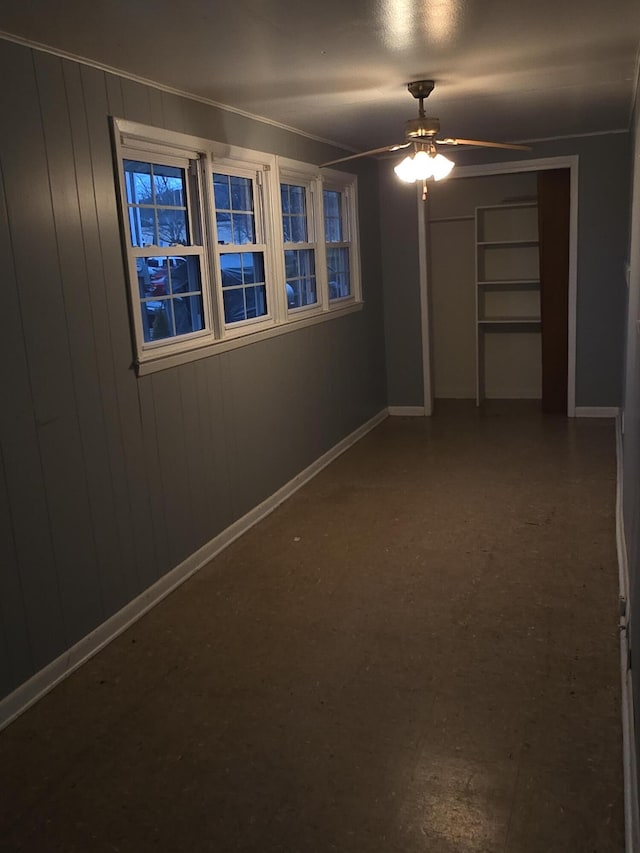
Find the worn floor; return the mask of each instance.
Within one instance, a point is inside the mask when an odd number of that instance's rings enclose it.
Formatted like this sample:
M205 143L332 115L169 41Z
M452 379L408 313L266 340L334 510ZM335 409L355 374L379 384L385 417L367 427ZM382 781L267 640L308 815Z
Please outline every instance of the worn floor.
M613 421L546 418L529 404L489 404L478 412L471 403L439 403L435 418L389 418L287 502L0 734L0 850L50 851L233 851L307 853L602 853L624 849L615 538L615 446Z

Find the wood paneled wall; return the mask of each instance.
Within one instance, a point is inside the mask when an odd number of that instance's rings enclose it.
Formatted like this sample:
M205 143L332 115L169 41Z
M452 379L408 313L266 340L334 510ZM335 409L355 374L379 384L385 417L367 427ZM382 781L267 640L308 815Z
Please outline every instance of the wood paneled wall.
M316 162L333 149L293 133L10 42L0 41L1 106L0 161L1 354L0 459L0 696L6 695L386 405L376 180L363 164L359 186L365 307L362 312L137 379L134 371L116 201L109 123L110 115Z

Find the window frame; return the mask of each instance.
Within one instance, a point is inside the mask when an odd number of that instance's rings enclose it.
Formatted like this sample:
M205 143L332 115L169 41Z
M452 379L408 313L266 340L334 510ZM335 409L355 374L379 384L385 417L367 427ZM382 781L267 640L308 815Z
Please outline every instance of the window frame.
M190 146L163 145L159 146L146 142L139 137L130 137L123 133L116 141L121 239L128 282L128 298L135 356L137 365L200 348L211 338L212 322L210 275L205 240L205 222L206 212L203 204L202 181L202 155ZM169 258L177 256L197 256L200 263L200 291L202 299L203 329L154 341L145 341L141 310L142 301L139 294L137 259L146 257ZM185 186L187 218L190 242L186 245L133 247L130 230L129 211L124 164L125 160L178 167L185 169Z
M324 246L325 266L326 262L327 248L346 248L348 252L350 293L343 297L330 298L330 293L327 291L328 311L340 310L343 305L362 301L362 294L360 270L358 208L357 199L357 182L353 176L337 170L324 169L322 176L322 191L336 191L341 193L341 215L343 235L342 241L328 241L324 234ZM323 204L323 232L325 225ZM328 272L327 274L327 289L328 291Z
M282 266L282 279L286 312L289 321L326 312L328 307L326 280L326 265L322 247L324 239L322 201L322 184L317 168L301 162L279 157L278 162L278 221L280 228L280 238ZM303 250L308 248L314 252L317 302L289 309L286 298L286 271L285 252L289 250ZM284 213L281 206L281 194L280 189L282 184L293 186L302 186L305 190L307 229L307 243L284 242Z
M211 220L211 242L210 251L214 273L212 284L217 310L216 319L219 332L218 340L231 338L272 327L276 324L278 315L275 294L275 280L277 276L272 249L273 239L269 240L269 217L266 210L270 203L268 181L264 178L269 172L269 163L248 160L230 156L219 157L214 154L209 161L209 180ZM267 314L231 323L225 322L223 295L222 276L220 256L226 254L240 254L249 252L261 252L263 256L267 310ZM236 177L249 178L252 182L255 243L233 244L220 245L217 238L216 208L213 187L213 176L217 173ZM258 235L263 239L258 243Z
M266 339L362 309L357 214L357 178L353 175L278 156L112 117L111 123L117 203L129 304L133 362L138 375L143 375ZM267 315L225 324L219 255L239 250L237 246L230 246L225 250L218 246L213 181L216 172L254 179L254 208L256 227L260 224L262 243L242 244L244 251L262 251L264 260ZM186 169L186 205L190 242L187 246L165 247L132 247L129 226L129 208L124 171L124 159L175 166ZM203 330L145 343L136 261L139 256L158 257L195 255L199 258ZM280 191L280 182L306 186L307 190L307 222L313 224L314 241L304 245L315 250L317 304L291 309L287 306L283 224ZM352 294L330 303L326 265L323 201L324 187L340 189L345 195L351 240L349 244Z

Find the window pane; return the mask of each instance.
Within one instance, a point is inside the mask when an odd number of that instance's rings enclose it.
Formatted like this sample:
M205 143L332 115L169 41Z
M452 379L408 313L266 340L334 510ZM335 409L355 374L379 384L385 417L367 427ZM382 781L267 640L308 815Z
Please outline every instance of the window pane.
M186 210L176 210L158 209L158 231L159 241L158 245L166 246L170 246L178 244L186 245L188 243Z
M200 293L196 295L176 298L172 300L173 306L175 327L177 335L190 333L204 328L203 309L202 297Z
M151 188L151 164L137 161L127 160L123 160L127 201L130 204L153 204Z
M248 212L253 211L252 190L252 184L251 179L232 176L230 180L231 186L231 193L232 209L235 211L244 211Z
M284 215L290 211L289 194L289 185L285 184L281 184L281 199L282 211Z
M266 314L266 290L264 285L253 287L249 287L245 289L246 308L247 318L252 318Z
M296 277L299 275L298 262L298 258L299 252L295 250L285 250L285 274L287 279Z
M155 211L153 208L143 208L129 207L129 217L131 244L138 247L153 245L157 245L157 241Z
M216 219L218 243L220 245L229 245L233 242L231 222L231 213L216 213Z
M334 217L340 217L340 191L325 190L323 194L324 198L324 208L325 216Z
M233 213L233 244L240 245L250 243L255 243L254 222L253 214L241 214Z
M341 247L327 248L327 263L329 283L329 295L330 299L344 298L350 295L349 254L348 248Z
M242 284L242 270L241 257L240 253L231 253L229 254L220 254L220 260L222 283L222 287L233 286L237 286Z
M155 205L184 207L186 203L186 195L184 185L184 170L180 168L154 164L153 168L155 195Z
M174 336L175 332L172 313L169 299L160 301L153 301L145 302L141 305L142 310L144 334L145 342L157 341Z
M326 242L339 242L343 241L343 229L341 203L341 195L340 191L327 190L323 191L324 209L325 235Z
M301 186L290 186L290 209L292 213L305 214L306 216L305 193L305 188Z
M214 174L214 196L216 209L221 210L230 210L230 198L229 179L227 175Z
M307 237L306 218L297 216L291 218L291 242L307 242Z
M243 253L242 258L243 284L261 283L265 281L263 253L252 252L250 253Z
M171 293L175 294L196 293L201 291L200 267L199 258L194 256L190 256L186 258L178 257L174 257L170 259L169 268L169 272Z
M287 304L289 308L300 307L307 305L314 305L317 301L317 293L315 271L315 252L310 249L285 251L286 283Z
M236 289L232 290L228 290L223 293L225 323L231 323L240 321L246 319L243 291L242 289Z

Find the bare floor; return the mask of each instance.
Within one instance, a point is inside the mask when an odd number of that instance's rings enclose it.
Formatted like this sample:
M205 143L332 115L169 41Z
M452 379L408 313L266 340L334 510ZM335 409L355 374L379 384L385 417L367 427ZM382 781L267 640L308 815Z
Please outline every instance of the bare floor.
M534 405L495 404L484 407L441 402L433 419L390 418L0 734L0 849L18 851L240 851L302 853L602 853L623 850L623 825L615 535L615 443L613 421L573 421L540 415Z

